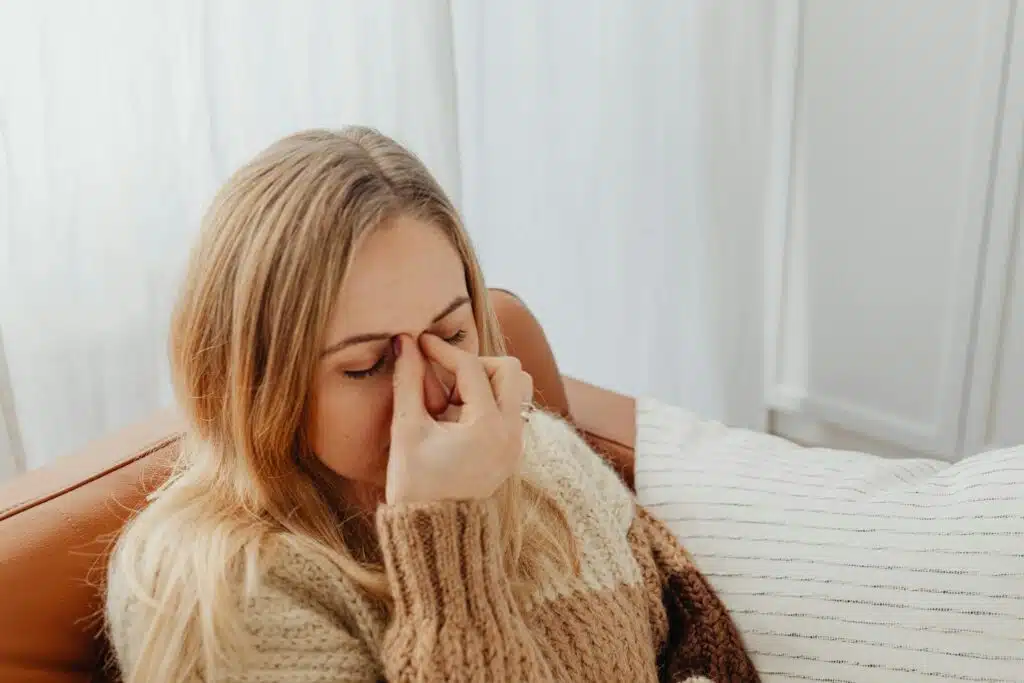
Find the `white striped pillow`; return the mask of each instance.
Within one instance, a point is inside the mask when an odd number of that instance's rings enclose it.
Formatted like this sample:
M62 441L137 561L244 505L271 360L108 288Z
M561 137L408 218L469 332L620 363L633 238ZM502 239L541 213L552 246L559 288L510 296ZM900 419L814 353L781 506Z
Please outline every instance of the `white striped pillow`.
M638 402L636 478L639 502L670 525L727 604L765 683L816 681L855 683L883 681L1001 683L1024 683L1024 447L989 452L952 464L931 460L893 460L861 453L802 448L780 438L703 421L681 409L647 399Z

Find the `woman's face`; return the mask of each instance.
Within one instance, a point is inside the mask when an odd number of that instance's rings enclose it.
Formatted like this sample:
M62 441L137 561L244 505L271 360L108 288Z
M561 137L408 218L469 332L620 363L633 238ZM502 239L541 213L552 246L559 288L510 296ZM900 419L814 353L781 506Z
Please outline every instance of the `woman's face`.
M464 268L458 253L438 227L411 217L402 216L368 233L355 245L352 260L326 330L325 340L314 381L315 409L309 428L310 442L317 457L360 496L375 499L384 486L390 439L393 355L390 338L402 332L418 339L424 333L433 334L472 353L479 353L479 340L465 279ZM425 400L430 413L440 416L448 409L453 377L435 364L428 369L425 380Z

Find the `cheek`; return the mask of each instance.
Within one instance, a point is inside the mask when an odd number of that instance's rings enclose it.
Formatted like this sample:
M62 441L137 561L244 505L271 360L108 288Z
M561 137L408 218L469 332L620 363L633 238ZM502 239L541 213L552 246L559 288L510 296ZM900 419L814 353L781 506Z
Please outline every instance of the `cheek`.
M340 476L357 482L383 483L389 439L392 404L391 376L385 375L357 381L329 380L323 382L318 395L316 415L310 430L311 444L315 454L329 468Z

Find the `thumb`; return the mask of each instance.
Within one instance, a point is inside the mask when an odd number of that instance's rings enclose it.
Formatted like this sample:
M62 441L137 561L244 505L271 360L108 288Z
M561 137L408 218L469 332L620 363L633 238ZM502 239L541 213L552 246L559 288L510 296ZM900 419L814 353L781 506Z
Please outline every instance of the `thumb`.
M424 381L426 364L417 344L412 342L406 335L396 335L392 340L395 362L393 376L393 423L418 419L427 415L424 403Z

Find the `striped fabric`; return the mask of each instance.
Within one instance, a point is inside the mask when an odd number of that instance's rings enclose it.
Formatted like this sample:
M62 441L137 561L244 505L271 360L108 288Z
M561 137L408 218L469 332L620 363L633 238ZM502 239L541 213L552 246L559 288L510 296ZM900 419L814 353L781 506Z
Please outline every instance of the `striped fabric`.
M953 464L929 460L892 460L861 453L802 448L780 438L703 421L678 408L647 399L639 401L636 476L639 502L670 525L728 606L765 683L816 681L851 683L1024 682L1024 447L989 452Z

